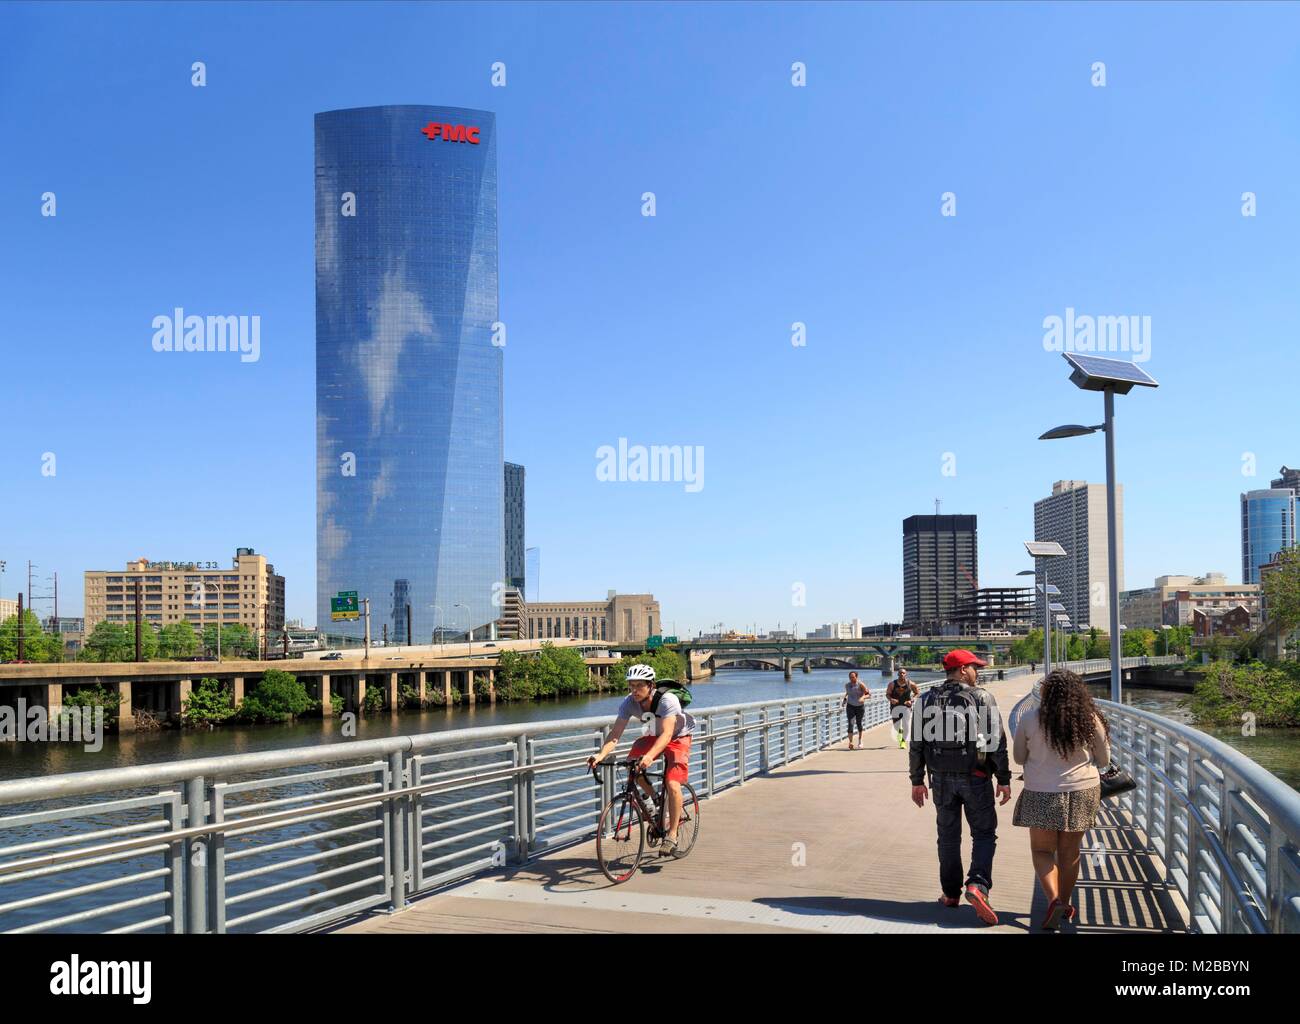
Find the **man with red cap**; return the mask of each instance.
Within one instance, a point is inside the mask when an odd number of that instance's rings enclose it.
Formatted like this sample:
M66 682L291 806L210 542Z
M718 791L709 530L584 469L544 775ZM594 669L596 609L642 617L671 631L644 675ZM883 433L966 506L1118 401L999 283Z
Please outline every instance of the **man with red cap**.
M992 695L979 686L977 669L987 664L967 649L953 649L943 659L946 682L930 689L922 699L920 713L913 715L909 759L913 803L923 808L928 791L924 779L928 772L936 811L942 895L939 900L947 907L958 907L962 891L961 818L963 809L972 835L972 856L964 887L965 895L982 921L993 926L999 922L989 900L997 821L994 787L1002 805L1009 801L1011 793L1007 743L1000 712Z

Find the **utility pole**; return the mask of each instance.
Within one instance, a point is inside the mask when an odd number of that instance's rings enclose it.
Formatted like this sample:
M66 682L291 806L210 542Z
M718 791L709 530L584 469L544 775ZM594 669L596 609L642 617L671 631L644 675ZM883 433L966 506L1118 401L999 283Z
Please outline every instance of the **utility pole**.
M17 631L17 660L20 662L25 661L24 595L20 592L17 596L17 614L18 618Z
M410 602L406 603L406 643L413 646L412 621L412 610Z
M369 661L370 641L371 636L370 629L370 602L369 598L362 599L364 611L364 660Z

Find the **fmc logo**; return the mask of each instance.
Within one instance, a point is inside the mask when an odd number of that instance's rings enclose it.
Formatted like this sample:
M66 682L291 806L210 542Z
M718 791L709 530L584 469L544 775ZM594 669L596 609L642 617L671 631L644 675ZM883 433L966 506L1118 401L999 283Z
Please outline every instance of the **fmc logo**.
M441 137L444 141L479 144L479 128L461 125L454 125L431 122L420 131L431 141Z

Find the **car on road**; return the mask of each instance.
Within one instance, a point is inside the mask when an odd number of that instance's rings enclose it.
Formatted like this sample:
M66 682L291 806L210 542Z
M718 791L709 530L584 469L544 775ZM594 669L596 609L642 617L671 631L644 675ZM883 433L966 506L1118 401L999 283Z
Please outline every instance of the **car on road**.
M334 652L322 656L321 660L342 660L342 654L338 652Z

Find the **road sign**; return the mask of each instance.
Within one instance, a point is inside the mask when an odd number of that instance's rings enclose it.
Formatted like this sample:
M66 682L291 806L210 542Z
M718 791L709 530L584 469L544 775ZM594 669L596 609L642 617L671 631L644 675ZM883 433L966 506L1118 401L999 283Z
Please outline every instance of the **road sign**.
M679 643L678 636L672 635L662 637L662 642L665 646Z
M662 646L664 642L662 635L655 635L648 637L646 643L646 649L656 649Z
M351 620L359 618L359 605L357 592L340 592L335 596L331 598L331 620Z

